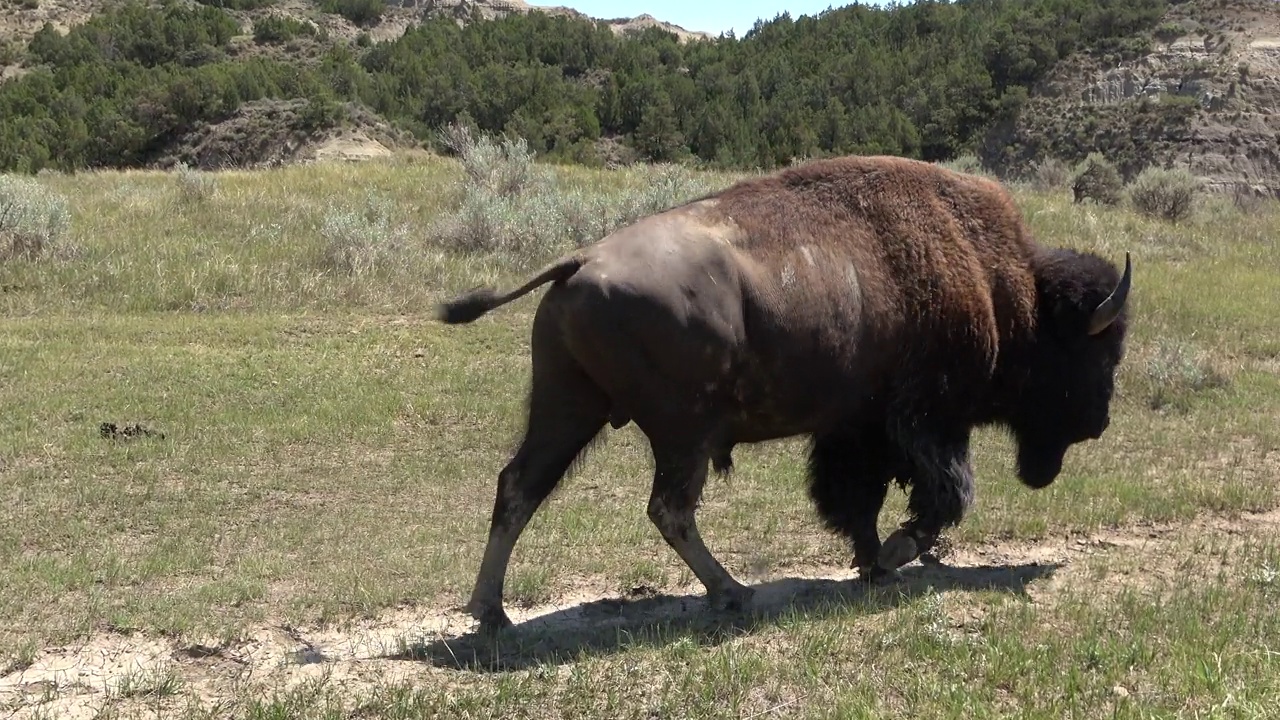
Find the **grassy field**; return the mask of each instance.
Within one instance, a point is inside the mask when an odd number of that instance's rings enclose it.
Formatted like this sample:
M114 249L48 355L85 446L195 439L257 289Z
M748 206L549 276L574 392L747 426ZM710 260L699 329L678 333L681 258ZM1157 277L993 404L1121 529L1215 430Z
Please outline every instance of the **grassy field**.
M1034 494L1014 480L1008 442L996 432L978 436L979 499L942 568L910 568L904 585L867 592L849 586L848 551L820 529L804 496L802 447L793 441L739 449L732 478L709 483L700 518L709 547L737 577L763 584L760 618L730 627L701 611L699 586L645 517L651 468L646 441L631 427L615 433L539 512L515 550L507 592L518 629L497 648L471 637L460 612L480 561L497 473L519 437L533 297L460 329L432 322L435 301L480 282L505 281L633 216L729 183L733 177L658 169L537 171L537 177L489 177L487 192L466 185L458 162L406 154L387 161L222 173L111 172L40 176L39 187L67 200L69 230L39 258L0 261L0 598L0 713L272 717L756 717L969 716L1264 717L1280 704L1280 454L1280 207L1207 199L1190 221L1176 225L1143 218L1124 207L1072 206L1069 191L1017 194L1041 241L1135 256L1134 322L1113 423L1104 439L1073 450L1059 482ZM905 499L894 492L882 520L885 533L900 519ZM102 423L144 426L152 435L102 434Z

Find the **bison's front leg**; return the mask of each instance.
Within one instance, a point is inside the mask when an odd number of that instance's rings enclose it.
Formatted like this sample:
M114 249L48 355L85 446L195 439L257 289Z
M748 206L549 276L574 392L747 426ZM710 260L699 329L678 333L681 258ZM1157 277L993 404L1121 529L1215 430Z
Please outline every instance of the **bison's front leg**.
M809 455L809 493L825 526L849 538L853 552L853 564L865 580L885 575L877 570L877 560L881 551L877 522L891 481L897 472L906 470L883 428L865 428L857 431L843 431L815 437Z
M975 491L974 475L969 455L969 438L966 432L949 435L918 435L904 448L913 461L912 488L908 499L909 519L883 542L877 564L882 570L893 571L930 550L944 530L959 523L972 503Z

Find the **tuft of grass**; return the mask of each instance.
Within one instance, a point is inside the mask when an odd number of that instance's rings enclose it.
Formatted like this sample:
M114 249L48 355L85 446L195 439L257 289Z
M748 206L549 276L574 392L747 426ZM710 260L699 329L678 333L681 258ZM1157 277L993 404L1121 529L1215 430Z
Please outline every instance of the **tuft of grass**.
M12 650L0 656L0 678L14 673L22 671L32 666L39 652L39 646L33 638L27 638L21 642Z
M63 244L70 222L70 216L67 199L34 179L10 174L0 174L0 261L19 258L32 260L70 250Z
M154 699L172 697L181 691L183 684L182 679L173 668L167 666L154 669L134 671L123 676L113 690L116 698L149 698Z
M1149 405L1154 411L1167 408L1186 411L1193 396L1204 391L1223 388L1229 384L1229 377L1215 366L1209 355L1190 344L1173 339L1162 338L1158 340L1151 355L1145 363L1144 371L1149 384L1147 392Z

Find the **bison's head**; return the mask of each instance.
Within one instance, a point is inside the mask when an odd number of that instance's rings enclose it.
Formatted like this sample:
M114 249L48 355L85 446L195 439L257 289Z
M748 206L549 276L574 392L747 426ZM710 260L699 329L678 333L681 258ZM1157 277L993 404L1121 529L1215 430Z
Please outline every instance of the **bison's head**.
M1039 489L1048 485L1059 475L1065 454L1071 445L1101 436L1109 424L1115 372L1124 352L1127 301L1131 283L1131 265L1127 252L1123 276L1110 263L1094 255L1061 249L1047 251L1035 261L1038 318L1035 337L1028 350L1010 423L1018 445L1018 474L1025 484Z

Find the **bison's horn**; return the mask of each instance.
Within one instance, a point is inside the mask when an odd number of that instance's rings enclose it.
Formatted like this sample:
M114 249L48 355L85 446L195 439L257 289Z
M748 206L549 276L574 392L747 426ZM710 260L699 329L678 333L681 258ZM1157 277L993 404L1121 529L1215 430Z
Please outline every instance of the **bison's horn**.
M1088 331L1091 336L1103 331L1118 317L1125 306L1131 285L1131 265L1130 254L1126 251L1124 272L1116 287L1109 296L1096 307L1091 316Z

